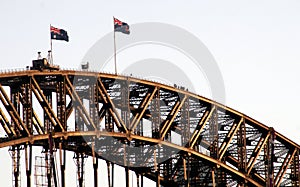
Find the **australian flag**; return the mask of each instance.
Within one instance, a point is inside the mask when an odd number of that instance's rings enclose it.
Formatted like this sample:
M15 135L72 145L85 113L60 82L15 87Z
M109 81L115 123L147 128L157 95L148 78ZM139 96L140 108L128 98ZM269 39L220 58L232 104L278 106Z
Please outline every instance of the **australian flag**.
M130 34L129 25L126 23L119 20L115 18L114 19L114 31L117 32L121 32L125 34Z
M69 41L69 37L66 31L62 29L56 28L52 26L50 26L51 39L58 40L63 40L68 42Z

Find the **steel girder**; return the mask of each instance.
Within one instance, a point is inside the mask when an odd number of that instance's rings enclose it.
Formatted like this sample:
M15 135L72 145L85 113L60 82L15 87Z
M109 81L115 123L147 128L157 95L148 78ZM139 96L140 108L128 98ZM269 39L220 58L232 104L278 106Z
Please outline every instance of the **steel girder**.
M20 72L4 73L0 74L0 117L1 131L0 147L11 147L14 156L19 154L20 147L24 146L26 153L26 167L28 180L30 185L31 165L31 146L42 146L49 150L49 133L53 138L54 146L59 147L61 152L67 150L92 156L96 175L97 157L112 163L124 166L165 186L209 186L214 185L225 186L299 186L299 146L273 129L264 125L242 113L203 97L180 89L154 82L128 77L116 75L83 71L43 71L29 70ZM62 163L60 172L64 173L64 167Z

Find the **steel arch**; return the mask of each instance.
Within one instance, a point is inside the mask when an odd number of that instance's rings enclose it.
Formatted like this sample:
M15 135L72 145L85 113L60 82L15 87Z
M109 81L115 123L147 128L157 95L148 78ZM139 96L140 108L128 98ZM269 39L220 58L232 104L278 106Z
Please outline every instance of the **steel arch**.
M0 140L0 147L11 147L12 153L17 154L20 146L24 146L26 154L26 165L28 186L30 186L31 167L30 154L28 150L32 146L42 146L47 151L52 152L52 137L54 146L62 150L69 150L78 154L85 154L93 157L96 171L96 159L100 158L127 168L166 186L207 186L214 185L225 186L299 186L299 146L270 127L266 126L244 114L211 100L189 92L183 88L178 88L132 77L94 72L64 70L52 71L25 70L21 71L1 72L0 77L0 98L1 104L0 119L3 135ZM20 175L15 173L16 178Z

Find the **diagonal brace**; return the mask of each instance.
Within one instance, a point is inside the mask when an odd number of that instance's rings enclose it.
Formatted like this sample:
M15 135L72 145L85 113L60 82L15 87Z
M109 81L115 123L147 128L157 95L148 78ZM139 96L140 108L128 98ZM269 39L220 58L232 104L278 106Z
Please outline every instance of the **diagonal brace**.
M150 103L157 91L158 90L156 86L153 91L151 92L153 93L147 93L147 94L143 101L140 105L139 107L140 111L141 112L137 112L132 121L130 127L131 125L131 131L135 131L134 130L144 114L145 110L146 110ZM139 111L138 109L137 111Z
M232 126L225 139L226 141L223 142L220 148L219 155L220 155L219 160L221 160L227 150L227 149L231 142L233 138L243 121L243 118L242 117L238 123L237 125L235 122L233 126Z
M177 114L182 107L184 103L187 98L187 97L185 94L184 97L181 101L179 100L177 101L173 107L173 108L164 122L164 125L163 123L162 128L160 132L161 136L161 138L159 139L163 140L166 134L169 130Z
M209 110L211 111L207 110L199 121L199 122L188 144L189 148L193 148L199 137L201 133L203 128L204 128L204 126L210 118L213 113L215 109L215 106L214 106Z

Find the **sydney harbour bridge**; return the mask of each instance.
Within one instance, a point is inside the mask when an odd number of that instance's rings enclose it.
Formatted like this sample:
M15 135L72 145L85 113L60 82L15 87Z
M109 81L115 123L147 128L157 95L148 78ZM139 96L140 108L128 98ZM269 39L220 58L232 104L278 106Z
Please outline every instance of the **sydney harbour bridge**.
M131 76L125 76L87 71L63 70L47 65L46 59L35 60L32 67L18 71L8 71L0 73L0 119L1 129L0 148L8 147L12 165L12 186L17 187L21 186L20 179L21 173L25 173L26 186L57 186L66 187L66 152L74 153L74 159L76 163L76 180L79 187L83 187L85 174L84 159L92 159L94 177L93 182L95 187L102 186L98 178L99 159L106 161L106 168L100 168L107 172L108 187L115 186L114 182L116 177L114 170L115 165L123 167L125 172L126 187L131 186L129 172L133 172L136 176L135 186L144 187L144 177L154 181L157 186L171 187L176 186L188 187L203 186L300 186L299 163L299 145L273 129L235 110L214 101L192 93L181 87L174 87L151 81L138 79ZM40 147L42 152L40 157L34 157L33 147ZM26 172L20 168L21 162L25 167ZM59 159L54 158L53 153L57 154Z

